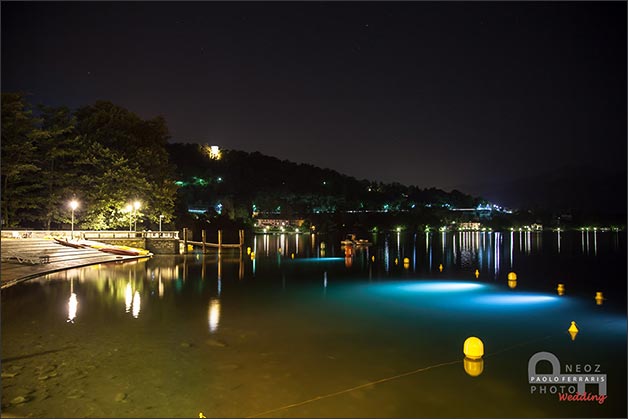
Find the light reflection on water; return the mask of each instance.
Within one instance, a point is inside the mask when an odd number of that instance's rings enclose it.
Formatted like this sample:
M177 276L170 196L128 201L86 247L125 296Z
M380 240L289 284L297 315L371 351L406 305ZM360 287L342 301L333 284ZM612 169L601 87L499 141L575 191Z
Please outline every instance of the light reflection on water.
M279 416L423 417L508 416L625 416L625 383L615 375L608 388L612 396L605 406L565 406L548 399L530 396L525 377L526 362L532 353L543 349L575 362L601 363L605 372L625 370L625 299L625 279L625 236L598 233L597 250L581 252L580 234L513 233L462 233L390 234L381 233L374 246L353 252L350 268L336 238L310 235L310 243L293 235L256 237L251 244L255 258L236 252L155 257L148 261L76 269L30 281L2 292L2 340L3 372L19 371L19 375L3 379L3 405L21 416L190 417L202 410L207 416L242 417L418 368L455 360L460 363L282 412ZM472 378L463 368L461 344L470 334L483 338L489 355L516 345L516 349L488 357ZM575 319L581 330L574 342L566 335L566 328ZM10 405L21 389L29 390L27 403ZM519 274L516 288L509 288L506 275L513 269ZM601 287L607 300L598 307L592 296ZM566 282L566 295L556 296L556 282ZM416 392L417 388L429 389L429 397ZM467 388L463 394L452 389Z

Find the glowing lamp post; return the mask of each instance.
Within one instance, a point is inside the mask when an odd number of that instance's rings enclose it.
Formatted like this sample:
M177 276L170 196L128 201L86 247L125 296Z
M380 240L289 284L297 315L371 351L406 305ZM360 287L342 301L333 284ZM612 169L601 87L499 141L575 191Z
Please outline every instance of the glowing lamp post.
M126 210L129 214L129 232L133 231L132 230L132 221L133 223L132 212L133 208L131 204L129 204L126 206Z
M141 203L139 201L135 201L133 205L135 211L134 212L134 217L133 217L135 222L134 226L134 230L137 231L137 210L141 207Z
M73 240L74 226L74 212L78 207L79 203L75 200L71 200L73 201L70 201L69 205L71 209L71 237Z

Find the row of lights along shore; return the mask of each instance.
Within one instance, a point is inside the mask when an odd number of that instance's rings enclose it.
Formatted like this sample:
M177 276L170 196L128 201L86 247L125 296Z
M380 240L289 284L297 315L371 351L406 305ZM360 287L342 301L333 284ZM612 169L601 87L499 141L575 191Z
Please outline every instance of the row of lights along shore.
M129 222L129 231L137 231L137 212L141 207L141 202L137 200L132 203L129 203L125 208L126 212L130 213L131 215ZM74 218L75 211L79 206L79 202L75 199L73 199L68 204L71 210L71 238L74 238ZM161 224L164 217L163 215L159 215L159 231L161 231Z

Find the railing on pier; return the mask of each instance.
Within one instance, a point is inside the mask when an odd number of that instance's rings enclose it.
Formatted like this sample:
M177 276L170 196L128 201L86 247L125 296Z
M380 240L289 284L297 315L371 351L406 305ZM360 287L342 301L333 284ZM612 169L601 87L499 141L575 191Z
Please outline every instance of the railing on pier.
M67 238L71 237L78 238L95 240L100 239L118 239L131 238L135 239L152 238L179 239L179 232L177 231L97 231L75 230L73 232L70 230L2 230L1 235L2 238L14 238L18 239L31 238L35 238L42 239L52 237L63 237Z
M141 238L139 239L150 238L179 239L179 231L173 231L132 231L81 231L80 237L87 239L111 239L134 238Z

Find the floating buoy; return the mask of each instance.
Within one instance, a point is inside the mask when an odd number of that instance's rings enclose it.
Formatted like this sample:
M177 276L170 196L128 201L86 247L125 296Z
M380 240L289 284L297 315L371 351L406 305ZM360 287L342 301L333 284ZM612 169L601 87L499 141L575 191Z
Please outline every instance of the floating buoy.
M321 242L320 245L320 249L325 249L326 247L326 246L325 242Z
M255 253L253 252L251 252L250 256L251 260L254 260L255 258Z
M513 289L516 288L517 284L517 282L518 281L509 279L508 282L508 284L509 288Z
M571 325L568 330L569 333L572 339L572 341L575 340L576 336L577 335L579 331L574 320L573 322L572 320Z
M512 272L511 271L508 275L508 280L515 280L516 282L517 278L517 277L516 273Z
M371 259L372 262L376 261L375 260L375 256L372 256Z
M202 413L204 412L200 412L199 414L199 418L206 418L206 416Z
M247 247L247 255L250 255L251 253L251 247Z
M439 271L442 272L443 270L443 265L441 264L439 264Z
M398 265L398 258L395 258L394 260L394 264L397 265Z
M472 360L480 359L484 354L484 347L483 343L479 338L475 337L470 337L465 340L463 347L463 352L466 357Z
M295 257L294 253L291 253L291 259L294 259Z
M478 269L475 270L475 275L476 279L479 278L480 273Z
M484 365L484 360L480 358L481 359L472 359L465 357L463 361L465 371L468 375L472 377L476 377L482 374Z
M603 293L601 292L596 292L595 299L597 305L602 305L604 300Z
M278 253L281 254L282 254L282 249L280 246L278 249Z
M564 284L560 283L559 283L557 287L557 292L559 296L565 295L564 294L565 288Z

